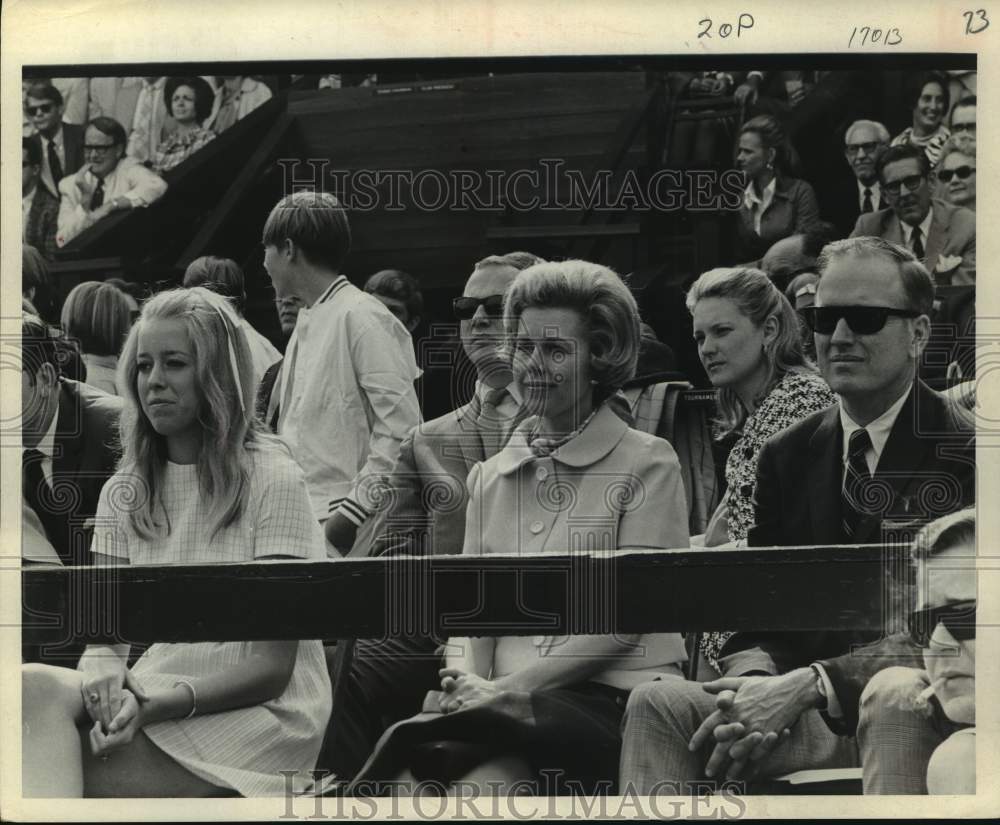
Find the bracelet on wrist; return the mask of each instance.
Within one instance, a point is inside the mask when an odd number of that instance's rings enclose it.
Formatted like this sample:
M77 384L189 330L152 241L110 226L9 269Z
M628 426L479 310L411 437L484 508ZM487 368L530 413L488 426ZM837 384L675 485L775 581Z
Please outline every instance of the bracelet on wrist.
M189 719L195 715L197 708L197 696L196 691L192 683L186 680L179 680L174 683L173 687L184 686L191 693L191 708L187 715L183 717L184 720Z

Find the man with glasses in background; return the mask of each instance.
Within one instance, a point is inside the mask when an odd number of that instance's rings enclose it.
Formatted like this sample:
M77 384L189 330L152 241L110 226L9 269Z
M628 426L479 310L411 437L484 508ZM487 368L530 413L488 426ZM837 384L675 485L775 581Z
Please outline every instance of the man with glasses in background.
M57 244L62 247L83 231L116 211L149 206L166 192L167 184L161 177L132 159L124 157L127 137L124 128L114 119L99 116L88 123L85 133L86 142L84 148L86 164L75 173L64 177L59 184L61 199L58 219Z
M860 215L851 237L876 236L909 249L925 265L938 285L973 285L976 278L976 245L975 212L932 198L931 170L925 154L920 149L907 146L895 146L886 150L876 166L883 193L891 208Z
M881 543L891 536L910 535L928 521L975 503L975 448L973 423L965 411L917 379L917 364L928 341L934 285L925 267L906 249L872 236L831 242L820 255L815 304L802 312L814 334L819 370L840 401L771 437L760 452L755 499L756 522L747 535L750 546L801 546ZM636 781L636 793L647 792L657 781L694 782L705 772L711 777L773 776L802 769L858 766L855 738L861 694L872 675L891 665L920 666L919 653L904 634L881 635L850 630L831 629L803 632L736 632L719 654L724 678L702 685L674 680L642 685L632 693L626 714L621 781ZM758 674L725 678L727 673Z
M25 93L24 112L36 131L29 139L37 145L42 159L40 183L55 197L59 197L59 184L63 177L73 174L83 166L85 134L82 126L62 122L64 103L61 93L48 82L38 82L30 84Z
M950 116L950 130L953 136L960 135L967 135L973 139L976 139L976 121L977 99L974 95L960 99L953 107Z
M889 132L883 124L869 120L857 120L846 129L844 140L844 157L852 175L849 179L846 175L842 185L829 188L828 193L831 203L823 205L841 233L839 237L846 237L853 229L859 216L886 208L890 205L882 192L876 169L877 162L888 147L890 140Z

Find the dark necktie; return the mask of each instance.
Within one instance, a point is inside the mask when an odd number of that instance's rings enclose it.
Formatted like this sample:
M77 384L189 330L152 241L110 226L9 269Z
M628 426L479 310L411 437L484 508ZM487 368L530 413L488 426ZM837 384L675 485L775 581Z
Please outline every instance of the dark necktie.
M925 254L924 246L921 237L921 231L919 226L915 226L912 231L911 240L911 249L914 255L918 260L923 261Z
M49 165L53 180L57 187L63 175L63 170L56 148L54 141L50 139L48 142L47 153Z
M841 498L842 510L842 527L846 544L853 542L862 515L866 510L862 503L865 499L865 485L872 479L865 456L866 452L872 445L870 434L863 428L853 432L849 439L847 464Z
M873 211L873 204L871 196L871 189L866 187L863 193L862 213L869 213Z
M91 211L95 210L102 206L104 202L104 184L103 179L98 178L98 182L91 199L90 206Z

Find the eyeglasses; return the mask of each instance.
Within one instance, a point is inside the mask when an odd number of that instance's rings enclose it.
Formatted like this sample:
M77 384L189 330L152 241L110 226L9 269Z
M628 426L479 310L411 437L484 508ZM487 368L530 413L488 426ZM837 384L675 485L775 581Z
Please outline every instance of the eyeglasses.
M905 186L909 192L916 192L926 179L923 175L912 175L897 181L882 183L882 189L893 196L898 196L901 191L901 186Z
M913 611L909 619L909 635L914 644L922 648L928 648L931 637L939 624L943 624L956 641L966 641L976 638L976 600L966 600Z
M952 170L943 170L938 172L937 176L940 181L947 183L951 181L954 176L963 181L969 177L977 170L967 165L963 165Z
M950 131L954 134L956 133L967 132L971 134L976 134L976 122L969 122L967 123L963 123L953 124Z
M850 156L858 153L863 150L866 155L872 155L876 153L881 144L878 142L863 142L865 143L846 144L845 149L845 153Z
M88 144L83 147L85 153L89 152L90 153L104 154L113 148L116 144L112 143L113 144Z
M870 335L879 332L885 325L890 316L917 318L921 313L912 310L875 306L812 306L802 310L806 323L813 332L829 336L834 332L841 318L846 321L853 333L861 335Z
M503 306L503 295L491 295L484 298L468 297L463 296L453 300L453 311L456 317L461 320L471 320L482 305L487 315L496 317L501 314Z
M34 116L40 113L43 114L47 114L54 110L55 104L50 102L31 106L25 106L26 113L30 116Z

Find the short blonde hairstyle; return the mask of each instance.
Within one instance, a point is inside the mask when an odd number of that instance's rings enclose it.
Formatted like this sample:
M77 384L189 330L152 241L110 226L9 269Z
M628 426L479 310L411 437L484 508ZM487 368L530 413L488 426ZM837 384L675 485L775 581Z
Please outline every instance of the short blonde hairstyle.
M62 308L61 325L66 335L79 341L82 352L90 355L109 356L118 356L131 326L131 308L127 296L115 286L103 282L91 281L80 283L71 290Z
M585 321L590 349L590 377L605 396L612 394L634 376L639 352L640 322L637 304L629 289L614 271L601 265L581 260L539 263L521 271L507 290L504 307L505 329L508 351L512 352L520 317L526 308L562 308L577 311Z

